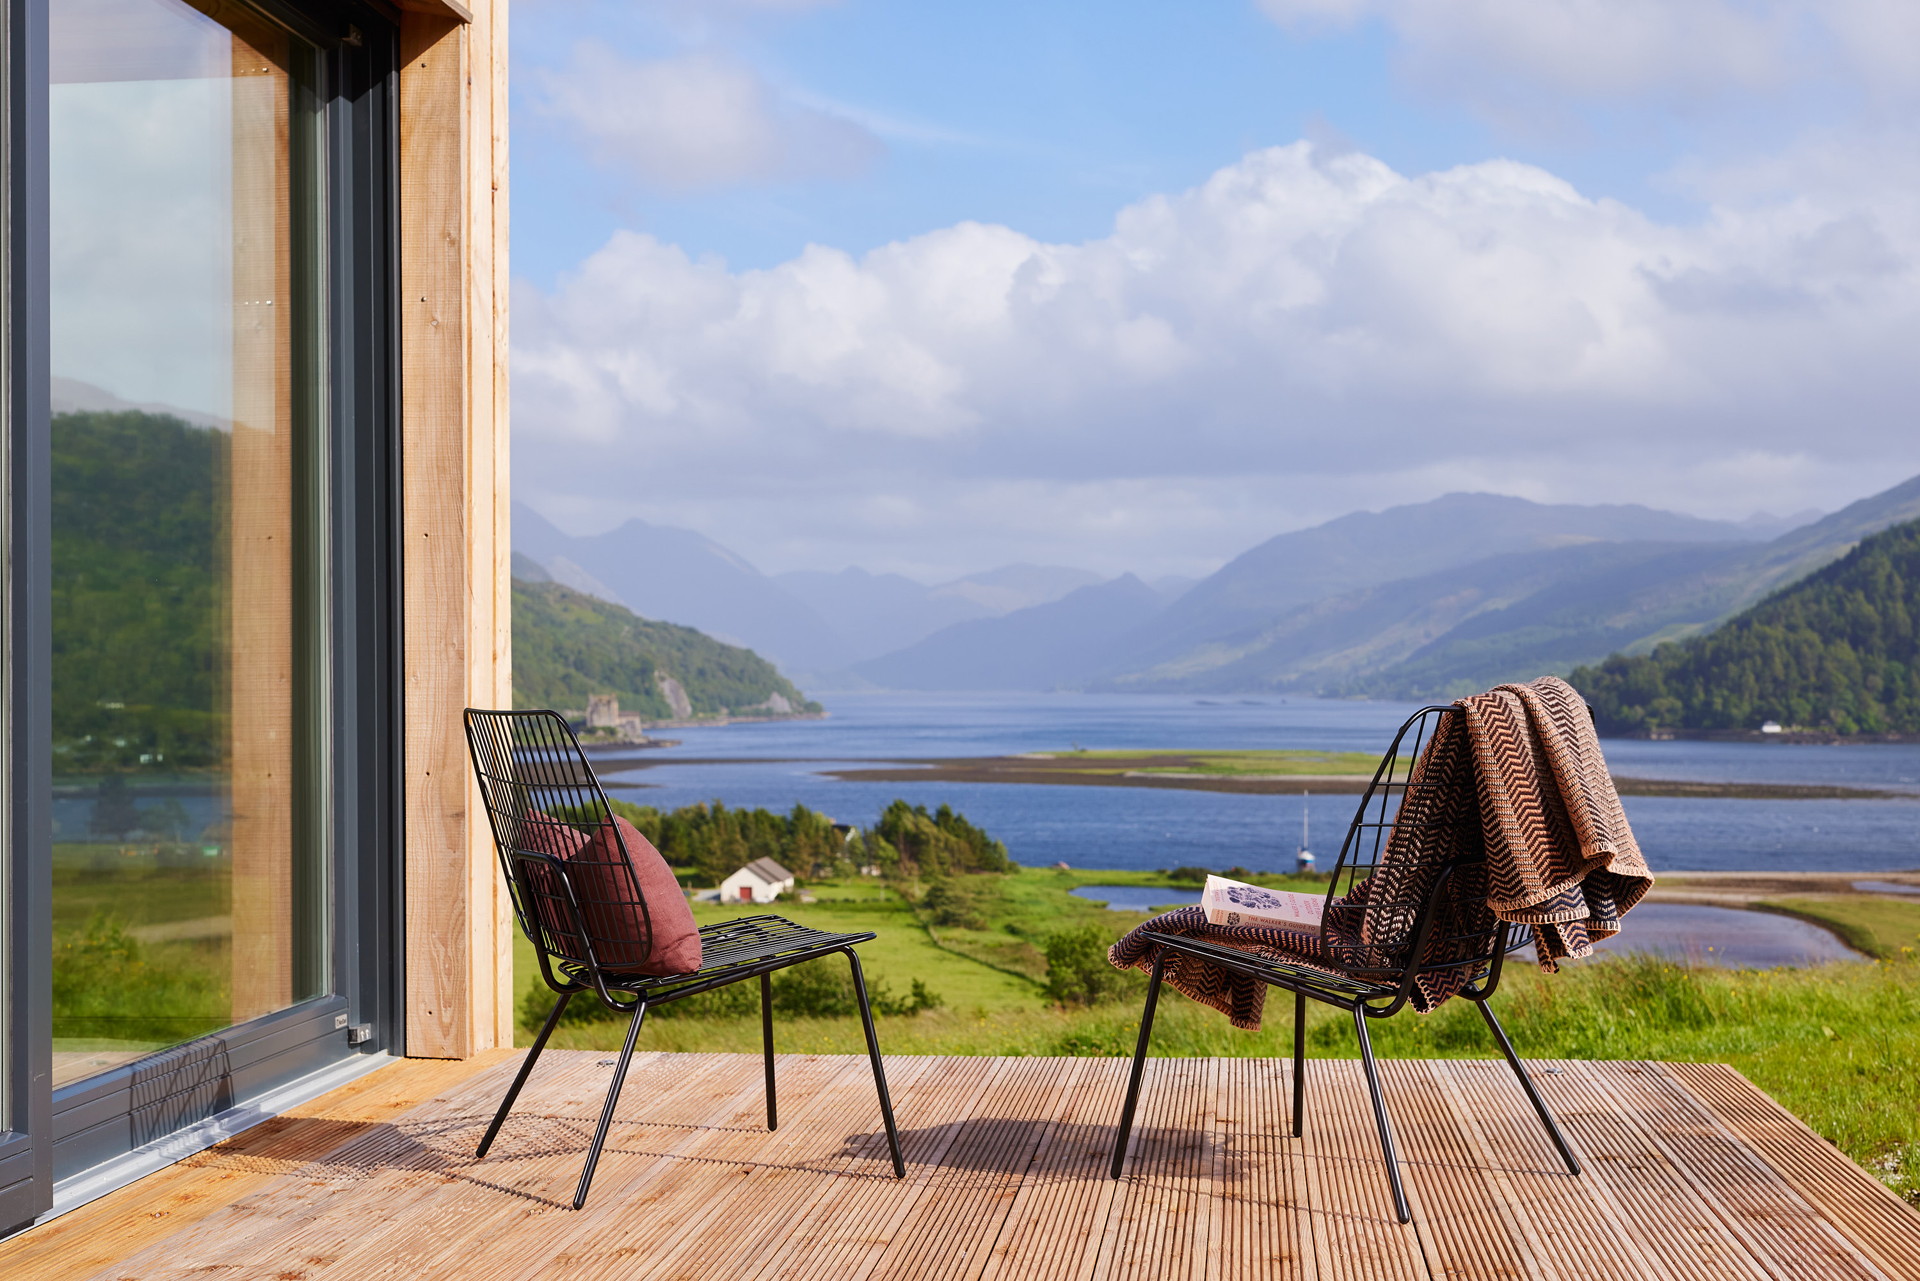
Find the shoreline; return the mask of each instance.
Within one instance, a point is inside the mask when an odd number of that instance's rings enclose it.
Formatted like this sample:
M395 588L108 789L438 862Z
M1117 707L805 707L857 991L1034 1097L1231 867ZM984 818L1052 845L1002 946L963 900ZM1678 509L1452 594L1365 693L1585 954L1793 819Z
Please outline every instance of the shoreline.
M634 757L592 760L597 771L609 773L639 770L664 765L819 763L832 766L817 773L846 782L891 783L920 782L1153 788L1253 795L1360 795L1367 790L1372 774L1214 774L1168 769L1147 770L1127 767L1169 758L1169 754L1111 760L1026 755L948 758L745 757ZM1836 785L1667 780L1614 776L1615 787L1623 797L1774 800L1888 800L1920 802L1920 792Z

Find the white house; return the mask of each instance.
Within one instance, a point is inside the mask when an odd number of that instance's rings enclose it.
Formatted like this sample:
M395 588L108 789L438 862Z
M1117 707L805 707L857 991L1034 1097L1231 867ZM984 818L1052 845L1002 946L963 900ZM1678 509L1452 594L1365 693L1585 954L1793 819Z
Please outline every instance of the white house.
M769 858L760 858L735 872L722 881L718 897L721 902L739 902L772 903L779 893L792 891L795 884L794 874Z

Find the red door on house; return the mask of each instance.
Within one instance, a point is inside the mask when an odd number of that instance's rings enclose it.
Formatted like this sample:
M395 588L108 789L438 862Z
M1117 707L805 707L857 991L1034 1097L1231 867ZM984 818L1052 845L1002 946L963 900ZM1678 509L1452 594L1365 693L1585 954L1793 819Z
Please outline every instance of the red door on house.
M752 889L748 886L742 886L739 892L741 901L746 902L751 902L753 897Z

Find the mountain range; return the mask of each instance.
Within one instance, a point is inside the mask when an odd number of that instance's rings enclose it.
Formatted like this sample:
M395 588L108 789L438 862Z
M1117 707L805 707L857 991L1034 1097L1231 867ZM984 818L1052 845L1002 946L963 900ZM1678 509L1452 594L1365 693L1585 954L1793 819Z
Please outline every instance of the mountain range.
M576 590L625 607L644 617L696 628L725 643L750 648L802 683L814 683L825 674L848 672L852 665L908 646L948 626L1044 604L1102 580L1099 574L1072 568L1016 564L930 586L899 576L850 568L839 573L799 572L768 576L736 554L700 533L633 520L600 535L577 537L566 534L526 504L515 501L512 512L515 561ZM1176 580L1162 585L1163 593L1189 585ZM538 577L515 569L516 577Z
M515 544L567 585L753 648L811 689L862 687L934 690L1095 690L1211 693L1284 692L1423 698L1554 672L1696 634L1842 556L1865 535L1920 515L1920 476L1834 513L1715 521L1633 505L1540 504L1507 496L1461 493L1377 512L1361 512L1269 539L1200 581L1112 578L1059 567L1011 566L934 586L863 570L767 575L701 535L634 522L596 538L570 538L516 503Z

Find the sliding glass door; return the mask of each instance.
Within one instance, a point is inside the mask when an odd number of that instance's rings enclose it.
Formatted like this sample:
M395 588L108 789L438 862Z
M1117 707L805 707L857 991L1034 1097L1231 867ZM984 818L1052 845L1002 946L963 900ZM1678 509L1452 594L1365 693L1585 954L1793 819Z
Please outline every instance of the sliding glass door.
M328 991L326 715L324 434L319 107L315 50L245 8L207 0L54 0L50 13L53 909L53 1080L54 1088Z
M272 0L9 0L5 410L4 623L0 800L0 1233L47 1209L57 1186L264 1097L398 1046L398 558L394 156L397 35L386 10L349 0L322 7Z

